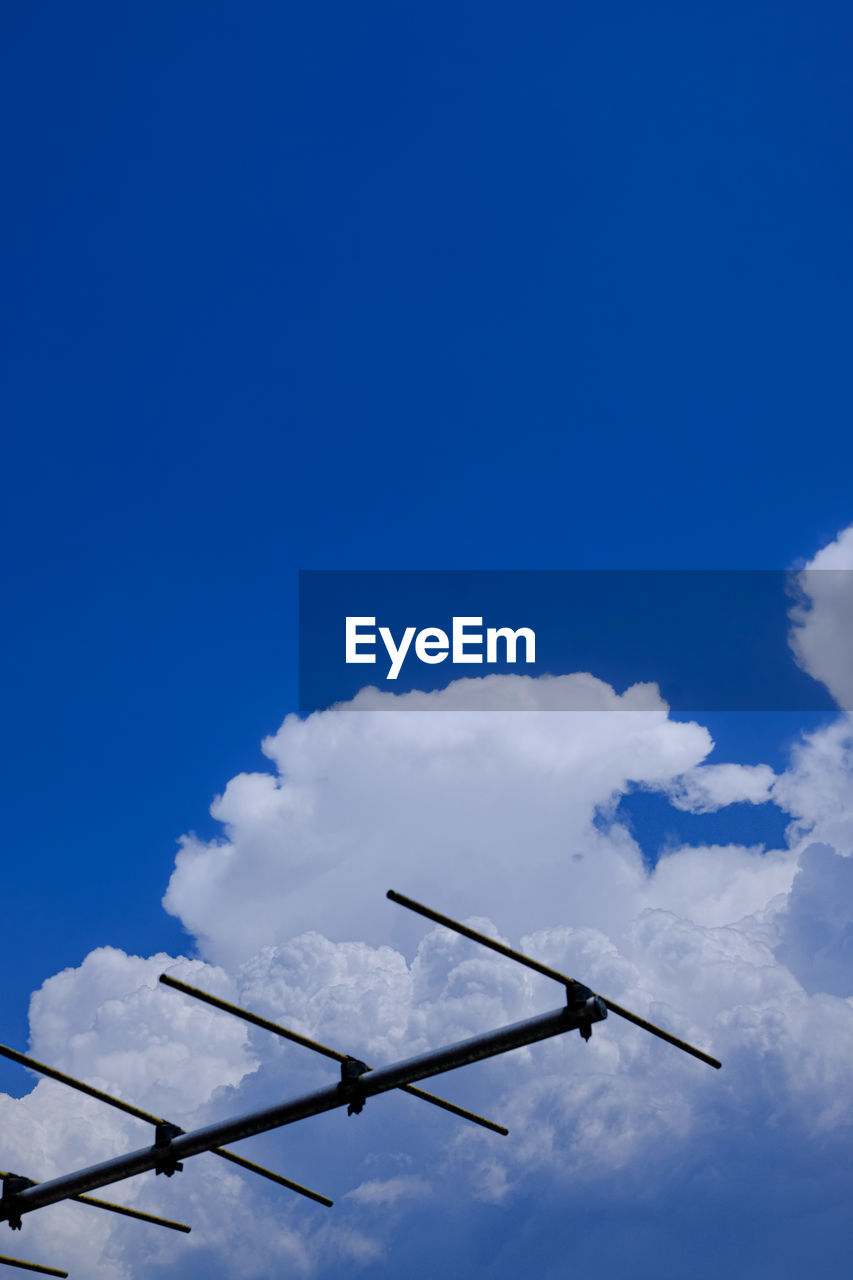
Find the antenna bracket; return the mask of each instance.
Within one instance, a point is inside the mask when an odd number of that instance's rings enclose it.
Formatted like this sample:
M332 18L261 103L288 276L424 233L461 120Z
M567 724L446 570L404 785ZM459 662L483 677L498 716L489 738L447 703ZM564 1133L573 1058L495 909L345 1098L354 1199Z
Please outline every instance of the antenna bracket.
M579 1033L586 1042L591 1038L592 1030L592 1023L607 1018L607 1008L603 999L595 995L591 989L580 983L573 981L566 983L567 1007L577 1019Z
M181 1171L183 1167L182 1163L178 1162L170 1149L172 1140L184 1132L181 1128L171 1123L163 1121L156 1126L154 1147L156 1151L161 1152L155 1166L155 1173L171 1177L176 1172Z
M348 1102L347 1115L358 1114L362 1111L366 1097L358 1084L358 1078L372 1069L369 1066L357 1058L348 1055L341 1060L341 1078L338 1088Z
M0 1211L12 1230L20 1230L22 1225L21 1216L17 1202L17 1193L35 1185L31 1179L13 1174L2 1175L2 1197L0 1197Z

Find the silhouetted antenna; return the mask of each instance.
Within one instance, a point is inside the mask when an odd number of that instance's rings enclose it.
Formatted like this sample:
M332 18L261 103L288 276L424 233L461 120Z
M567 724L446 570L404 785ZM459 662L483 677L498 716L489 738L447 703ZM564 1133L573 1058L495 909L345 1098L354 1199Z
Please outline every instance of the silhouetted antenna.
M373 1068L350 1055L338 1051L282 1026L165 974L160 974L161 983L262 1028L290 1041L309 1048L343 1065L356 1063L361 1069L357 1074L373 1070ZM402 1091L436 1106L505 1136L509 1133L506 1128L442 1098L411 1086L401 1086Z
M159 1117L147 1112L6 1046L0 1044L0 1054L32 1070L94 1098L155 1127L155 1145L166 1147L171 1138L184 1133L183 1129ZM210 1149L212 1153L236 1165L328 1207L334 1204L329 1198L277 1173L224 1149L218 1147ZM169 1176L180 1170L179 1166L170 1168L168 1160L164 1159L163 1167L156 1170Z
M68 1272L58 1269L39 1264L32 1263L4 1256L0 1256L0 1263L15 1268L22 1269L52 1276L66 1278L68 1277Z
M578 985L574 980L547 966L518 952L513 949L399 893L389 889L386 895L388 899L458 933L526 966L531 969L564 985L567 989ZM618 1015L715 1068L721 1068L721 1062L695 1047L687 1043L604 997L600 997L609 1011Z
M209 1151L228 1161L329 1207L331 1200L231 1152L223 1146L343 1107L351 1115L360 1113L368 1099L398 1089L503 1135L507 1129L415 1086L416 1082L574 1030L588 1040L593 1026L613 1012L717 1068L719 1061L591 991L587 986L391 890L387 897L562 984L566 1002L559 1008L375 1070L359 1060L163 974L160 982L336 1061L341 1069L339 1081L311 1093L189 1131L0 1044L0 1055L154 1126L154 1144L41 1183L20 1175L1 1173L0 1220L18 1230L24 1216L47 1205L71 1200L183 1232L190 1231L186 1225L90 1197L89 1192L150 1171L170 1177L183 1168L182 1160ZM0 1256L1 1264L65 1278L65 1271Z

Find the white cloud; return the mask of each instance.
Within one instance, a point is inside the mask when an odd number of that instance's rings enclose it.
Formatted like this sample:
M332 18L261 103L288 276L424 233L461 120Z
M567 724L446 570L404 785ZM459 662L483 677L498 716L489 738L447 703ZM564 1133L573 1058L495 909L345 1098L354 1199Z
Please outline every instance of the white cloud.
M701 765L678 778L665 790L670 801L677 809L697 813L708 813L730 804L744 802L759 804L769 800L775 776L772 769L766 765L719 764L715 765Z
M224 843L185 838L164 902L197 937L205 958L231 966L251 956L262 944L282 941L312 928L340 940L357 928L375 941L414 936L382 899L386 888L396 887L435 901L446 900L450 889L456 910L478 910L519 931L566 917L597 925L612 922L613 908L645 874L627 833L602 840L594 825L596 811L635 782L657 786L685 773L704 758L713 745L705 728L669 721L667 705L644 685L641 710L560 712L555 710L405 712L421 695L375 695L390 711L332 710L301 720L292 715L263 746L278 772L237 776L211 808L227 831ZM528 706L533 682L523 677L488 677L495 700L505 704L509 690ZM547 681L537 693L539 706L564 706L573 689L573 676ZM631 689L622 700L598 681L602 704L618 708L638 701ZM454 704L464 680L432 698L432 705Z
M841 856L827 845L815 843L804 850L799 859L799 867L780 924L780 941L776 952L807 991L822 991L849 998L853 993L853 858Z
M853 576L853 526L849 526L833 542L819 552L796 576L798 599L791 611L792 623L791 646L800 666L827 687L840 707L853 712Z
M427 1200L434 1192L433 1188L425 1179L410 1175L403 1175L383 1180L375 1179L366 1181L348 1193L348 1199L357 1204L389 1206L405 1199Z
M775 782L772 792L774 802L792 817L787 839L795 846L800 846L809 841L824 841L848 856L853 850L853 790L850 784L853 773L853 716L841 715L836 720L802 737L793 747L790 766Z
M249 1050L246 1026L217 1016L208 1007L166 997L158 984L159 974L168 968L176 976L234 999L235 987L224 972L198 962L184 962L175 968L175 959L163 954L143 959L112 948L101 948L89 954L80 967L63 971L47 980L31 1000L32 1055L74 1076L85 1075L88 1082L107 1092L116 1092L142 1109L181 1122L180 1117L209 1099L217 1088L238 1084L256 1065Z

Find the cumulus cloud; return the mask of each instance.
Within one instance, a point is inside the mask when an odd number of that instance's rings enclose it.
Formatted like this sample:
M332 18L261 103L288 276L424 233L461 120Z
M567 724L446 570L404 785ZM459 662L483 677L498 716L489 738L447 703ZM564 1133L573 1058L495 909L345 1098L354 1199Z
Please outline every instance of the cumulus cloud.
M619 695L597 680L604 713L539 709L508 711L405 710L424 695L374 694L370 701L395 710L330 710L301 720L291 715L264 747L277 772L237 776L211 808L227 834L221 842L185 837L164 902L196 936L203 955L215 963L239 964L265 943L281 941L314 927L341 941L356 927L374 940L393 941L405 927L382 899L388 886L442 900L451 884L457 911L478 910L520 931L565 915L594 924L611 922L615 906L644 873L628 835L616 832L602 840L595 823L597 811L633 783L660 785L696 766L712 748L710 734L700 725L670 721L666 704L648 686ZM538 681L512 676L486 678L498 705L514 695L522 708L530 707ZM538 708L565 707L576 687L575 676L550 679L535 691ZM464 680L431 697L434 707L456 705L460 686L480 684ZM587 699L590 677L582 678L583 698Z
M59 1206L24 1223L41 1252L100 1280L210 1276L330 1275L364 1267L373 1275L433 1275L450 1257L495 1278L517 1273L520 1236L539 1241L541 1275L562 1275L568 1246L606 1275L624 1274L624 1253L608 1262L608 1238L593 1240L590 1224L617 1210L619 1231L642 1204L648 1220L637 1236L638 1275L712 1274L735 1257L718 1223L736 1221L743 1202L789 1223L805 1210L829 1214L811 1261L840 1236L833 1189L853 1150L848 1072L853 1046L851 979L853 806L851 721L844 715L801 739L778 777L766 765L707 764L713 740L702 724L674 722L654 685L619 692L585 675L541 680L508 676L464 683L471 709L441 711L443 695L359 694L353 707L288 719L264 747L273 769L234 778L211 809L224 831L216 842L184 837L164 903L197 938L199 958L131 957L105 947L45 984L30 1006L34 1054L187 1127L332 1082L336 1066L157 985L162 968L343 1051L379 1064L558 1006L562 990L548 980L389 905L383 891L393 886L473 923L723 1059L720 1074L611 1015L586 1044L573 1034L434 1080L428 1087L508 1125L504 1140L399 1094L371 1100L358 1118L337 1112L252 1142L245 1153L335 1197L331 1213L250 1180L210 1155L191 1161L179 1179L141 1178L110 1190L114 1198L191 1221L198 1230L187 1240L151 1240L141 1225L85 1218L80 1206ZM41 1178L144 1144L146 1127L46 1081L20 1101L0 1096L5 1165ZM706 814L733 803L774 804L791 816L785 848L668 845L653 870L619 817L618 799L637 786L659 790L677 809ZM803 635L832 603L818 592L793 641L818 676L843 687L825 627L803 649ZM796 1241L781 1231L783 1262L796 1257ZM755 1232L744 1228L742 1246L749 1258ZM583 710L593 695L608 714Z
M809 840L826 842L847 856L853 851L853 790L850 785L853 774L853 716L841 715L837 719L802 737L792 748L790 766L775 782L772 791L773 801L792 818L787 837L790 844L798 846Z
M795 576L794 583L797 599L791 611L792 622L791 645L799 665L827 688L840 707L853 713L853 576L853 526L849 526L834 541L820 551Z
M780 921L780 939L776 952L807 991L826 991L841 996L853 996L853 858L840 856L835 850L824 844L815 843L807 847L800 856L798 871Z

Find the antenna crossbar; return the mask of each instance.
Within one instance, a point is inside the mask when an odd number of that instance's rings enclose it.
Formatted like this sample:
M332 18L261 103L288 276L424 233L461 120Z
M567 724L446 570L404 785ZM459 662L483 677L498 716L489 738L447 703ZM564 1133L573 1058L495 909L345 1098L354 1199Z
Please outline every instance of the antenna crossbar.
M25 1261L5 1256L0 1256L0 1263L14 1268L22 1269L65 1279L68 1277L68 1272L55 1268Z
M311 1049L342 1064L351 1060L351 1056L336 1050L204 991L165 974L161 974L159 979L162 984L198 999L210 1005L290 1041ZM504 1136L508 1135L508 1130L504 1127L445 1099L409 1085L401 1086L402 1091ZM363 1070L372 1071L372 1067L362 1063Z
M74 1202L80 1203L110 1211L114 1213L147 1222L184 1233L191 1233L191 1227L185 1224L124 1206L82 1195L73 1198Z
M578 985L575 980L485 935L393 890L389 890L386 895L388 899L436 923L452 930L524 965L529 968L570 988ZM609 1012L614 1013L715 1068L720 1068L722 1064L715 1058L604 997L598 997L603 1000Z
M70 1198L75 1202L113 1212L120 1215L129 1217L186 1233L190 1232L191 1228L187 1225L131 1208L104 1201L83 1195ZM0 1180L13 1179L18 1175L5 1171L0 1171ZM27 1184L33 1186L40 1185L35 1180L26 1179Z
M220 1147L209 1148L212 1153L234 1164L304 1196L328 1207L332 1207L333 1201L327 1197L279 1174Z
M21 1053L7 1046L0 1044L0 1055L38 1073L75 1089L79 1092L105 1103L134 1117L155 1125L166 1123L161 1117L154 1116L114 1096L76 1079L27 1055Z

